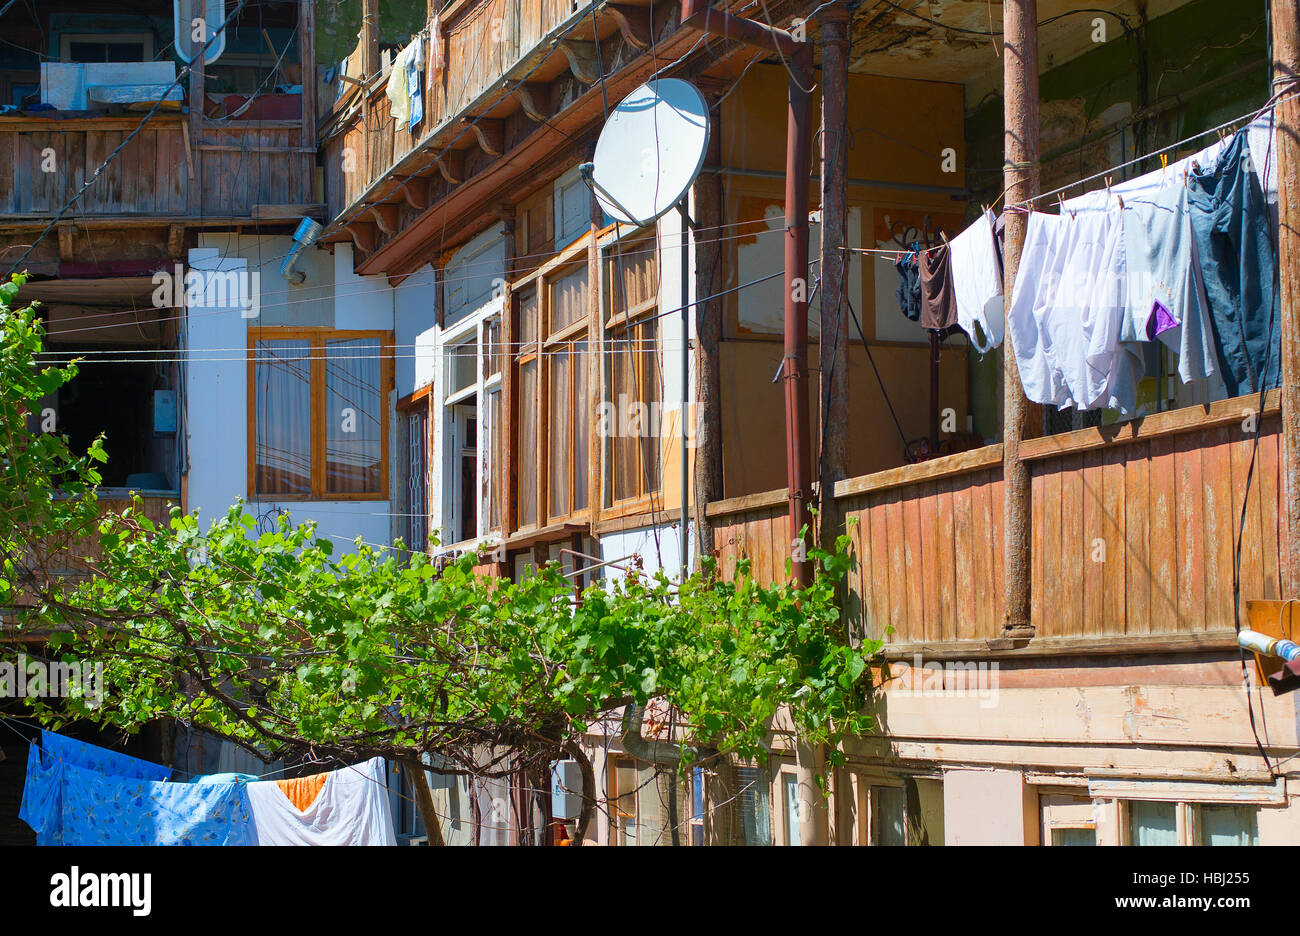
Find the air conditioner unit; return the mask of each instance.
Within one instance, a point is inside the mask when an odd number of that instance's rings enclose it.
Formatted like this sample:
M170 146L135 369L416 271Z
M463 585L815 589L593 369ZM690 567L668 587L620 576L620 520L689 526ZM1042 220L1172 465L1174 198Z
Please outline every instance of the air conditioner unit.
M552 769L552 817L557 820L566 821L579 819L582 807L583 780L580 766L576 760L570 759L557 762Z

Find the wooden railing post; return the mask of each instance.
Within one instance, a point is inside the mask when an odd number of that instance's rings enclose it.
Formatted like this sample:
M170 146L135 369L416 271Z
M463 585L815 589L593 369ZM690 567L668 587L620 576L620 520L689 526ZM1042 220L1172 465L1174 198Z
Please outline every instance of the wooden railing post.
M1276 105L1275 118L1277 157L1279 232L1278 244L1280 303L1282 437L1285 480L1287 554L1289 558L1283 573L1283 596L1289 598L1300 597L1300 98L1292 96ZM1295 0L1272 0L1270 13L1273 51L1273 93L1295 95L1300 89L1300 17Z
M1019 447L1021 440L1036 435L1041 427L1041 410L1024 396L1009 330L1004 340L1004 428L1003 432L1005 603L1004 636L1010 638L1033 637L1034 630L1031 621L1031 557L1033 533L1031 507L1031 480L1027 466L1020 460ZM1038 192L1039 144L1037 0L1006 0L1003 6L1004 56L1004 177L1006 206L1017 206ZM1025 239L1028 215L1020 211L1007 211L1004 253L1004 294L1009 305Z

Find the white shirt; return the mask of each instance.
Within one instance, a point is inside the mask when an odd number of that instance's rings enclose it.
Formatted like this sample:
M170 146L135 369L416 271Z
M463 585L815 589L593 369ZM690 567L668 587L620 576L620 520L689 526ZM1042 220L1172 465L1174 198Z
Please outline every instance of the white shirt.
M992 213L987 211L950 242L950 260L959 325L969 337L973 346L982 354L1003 343L1004 317L1001 272L995 245Z

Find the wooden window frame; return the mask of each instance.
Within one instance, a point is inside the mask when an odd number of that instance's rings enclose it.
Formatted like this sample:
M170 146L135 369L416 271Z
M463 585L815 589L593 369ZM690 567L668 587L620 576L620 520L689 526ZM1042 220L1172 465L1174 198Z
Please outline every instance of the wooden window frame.
M515 345L502 363L510 368L513 393L502 402L513 409L507 422L510 427L509 444L518 453L525 409L519 374L521 366L537 360L537 389L533 414L537 431L537 482L535 523L523 524L517 515L502 518L511 531L539 530L560 524L588 522L596 516L597 493L593 491L590 479L591 437L594 429L587 406L571 398L575 438L569 465L569 512L559 515L551 514L550 479L550 395L551 365L548 353L577 341L587 341L589 354L592 350L592 305L588 300L585 314L552 334L550 328L552 312L551 286L584 264L588 265L588 294L592 288L590 267L591 235L589 231L537 269L510 285L509 313L513 323L511 334ZM525 346L521 340L520 295L531 288L537 290L537 336ZM572 509L577 449L580 444L586 449L588 478L585 508ZM592 376L589 370L587 393L593 394ZM518 454L512 454L510 463L518 465ZM576 380L570 380L571 388L576 386ZM518 508L517 495L512 502Z
M639 845L641 837L640 794L640 762L635 758L628 755L610 755L606 772L606 798L609 820L609 829L608 844L612 846ZM622 822L629 815L618 811L617 804L622 795L627 795L618 789L618 768L631 766L635 779L633 789L629 791L632 797L635 813L631 816L635 823L635 841L631 843L625 842Z
M389 500L390 399L394 388L394 333L390 330L347 330L313 327L260 326L248 329L247 390L247 491L249 503L282 502L380 501ZM325 400L326 396L326 343L330 341L378 339L380 343L382 383L379 398L381 432L380 489L376 492L354 493L331 493L326 490ZM262 494L257 491L257 345L259 341L305 340L310 343L309 359L310 369L311 491L307 494Z
M425 496L424 513L426 534L433 531L433 518L434 476L433 465L435 420L434 405L436 397L433 383L428 383L398 401L396 407L397 412L404 420L417 413L423 412L426 421L424 446L425 458ZM409 466L409 460L404 455L401 462L405 471ZM428 547L427 540L418 551L427 553ZM416 551L416 544L406 543L409 550ZM416 505L408 504L407 511L414 510ZM409 524L404 522L401 526L405 527ZM400 518L405 522L410 518Z
M639 228L623 226L627 228L613 232L599 244L601 340L600 399L609 401L611 388L608 383L612 376L607 354L624 352L610 351L612 331L658 318L660 300L658 288L653 298L644 300L629 308L616 313L612 309L611 291L615 284L606 281L606 271L619 259L613 251L616 245L635 250L643 244L652 249L658 278L660 259L656 228ZM614 519L655 512L657 499L662 511L663 468L656 485L631 497L616 499L611 472L614 466L612 447L615 439L600 440L600 516L604 519ZM650 441L658 448L661 444L661 436L657 432L651 438L639 437L637 448L637 464L643 464L643 447ZM661 382L663 377L662 342L660 331L656 329L655 353Z

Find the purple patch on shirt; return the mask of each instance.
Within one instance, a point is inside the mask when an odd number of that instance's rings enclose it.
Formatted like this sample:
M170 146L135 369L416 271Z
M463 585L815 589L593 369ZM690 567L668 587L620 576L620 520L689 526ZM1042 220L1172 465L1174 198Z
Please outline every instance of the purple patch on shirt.
M1153 340L1166 331L1178 327L1179 323L1174 317L1169 309L1157 299L1153 304L1152 313L1149 317L1146 326L1147 340Z

